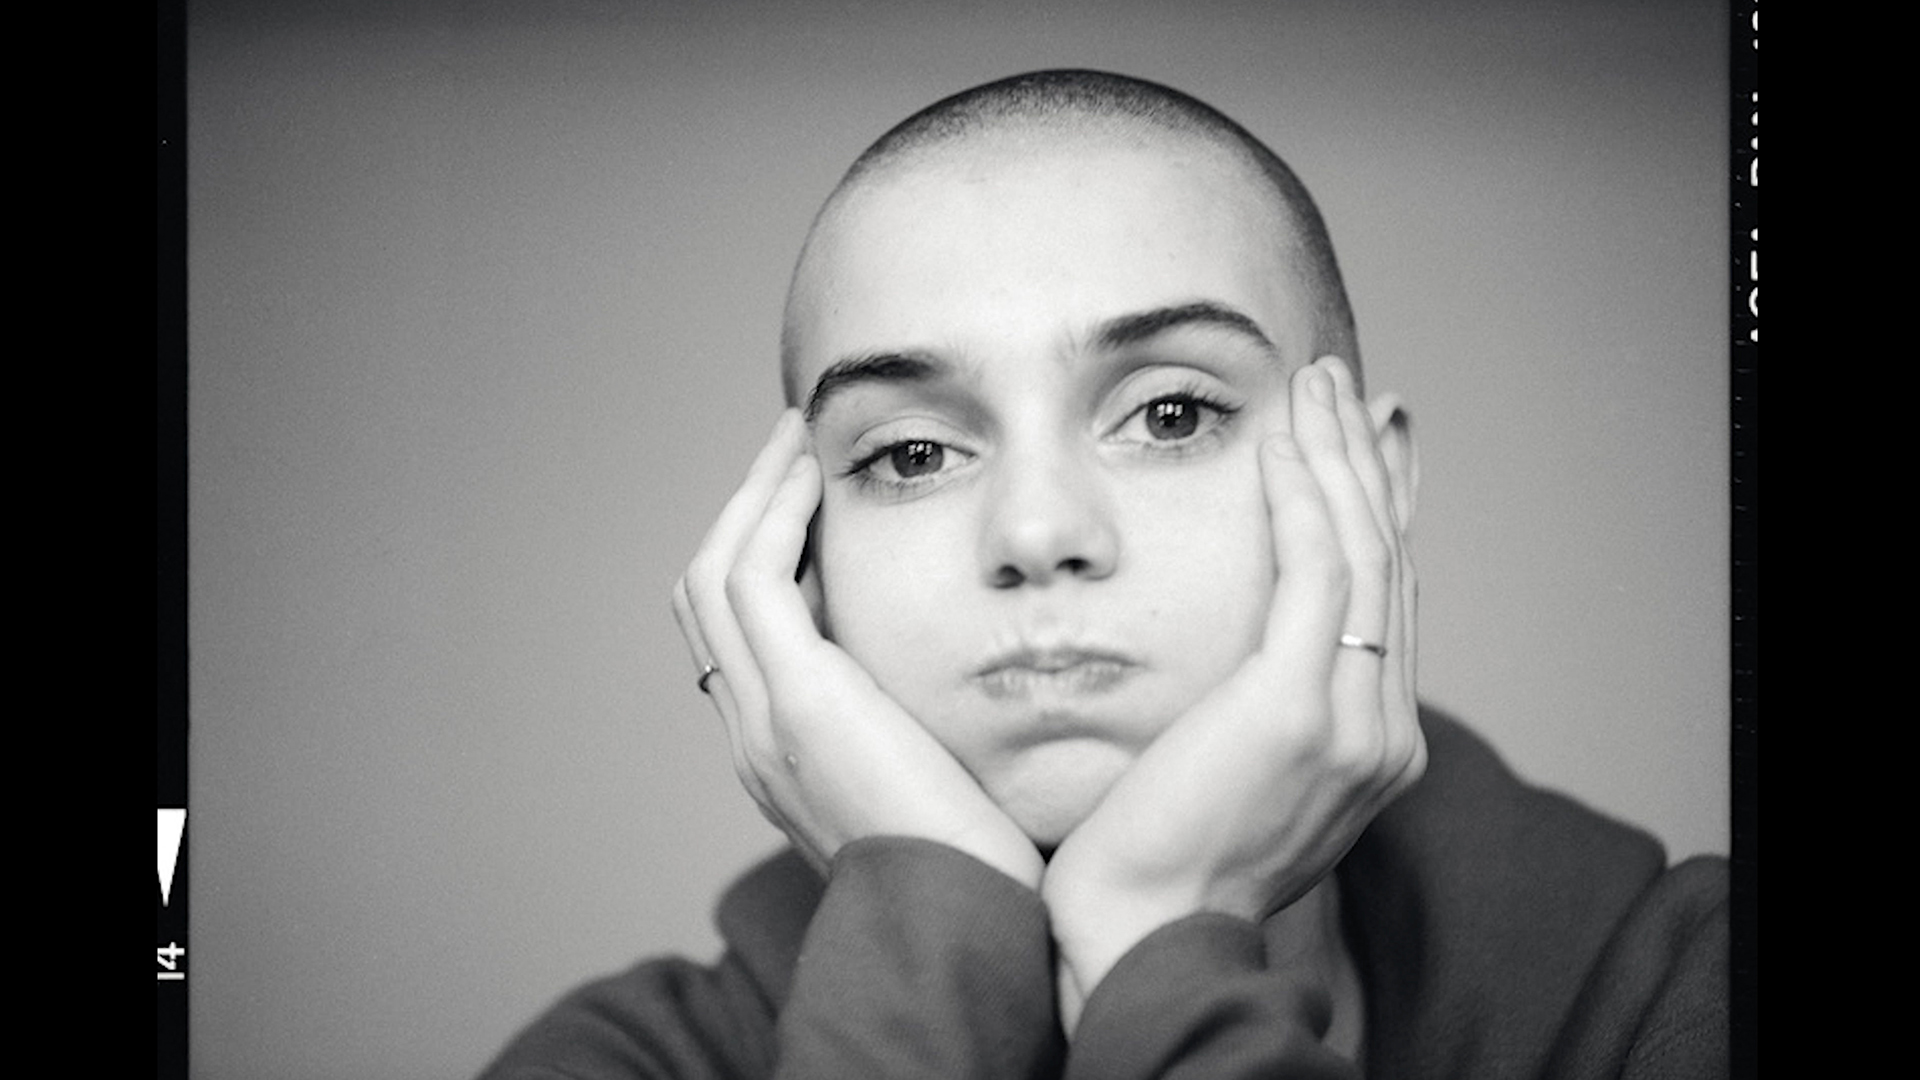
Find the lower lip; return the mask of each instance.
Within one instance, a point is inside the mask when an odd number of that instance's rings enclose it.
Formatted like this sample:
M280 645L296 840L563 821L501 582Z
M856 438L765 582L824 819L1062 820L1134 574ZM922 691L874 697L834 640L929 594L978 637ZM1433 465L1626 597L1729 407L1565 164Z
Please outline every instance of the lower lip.
M1020 666L1002 667L976 677L976 682L988 697L998 700L1022 701L1041 696L1068 697L1103 693L1118 685L1132 674L1132 665L1109 660L1086 660L1055 669L1044 669Z

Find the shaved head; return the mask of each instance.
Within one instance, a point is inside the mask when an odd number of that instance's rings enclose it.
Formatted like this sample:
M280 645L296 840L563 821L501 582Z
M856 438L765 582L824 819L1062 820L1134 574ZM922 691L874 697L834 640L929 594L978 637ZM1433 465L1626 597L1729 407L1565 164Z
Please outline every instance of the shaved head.
M1294 428L1293 375L1324 355L1354 360L1352 322L1321 219L1295 176L1254 138L1212 109L1165 87L1101 73L1064 70L1007 79L937 103L888 132L856 161L817 217L792 280L783 332L786 397L802 411L821 486L809 533L818 626L980 781L982 789L1044 851L1063 840L1166 727L1236 672L1264 639L1278 574L1275 526L1260 449ZM1058 649L1074 649L1073 675L1053 668Z
M1257 138L1213 107L1175 89L1144 80L1097 71L1068 69L1035 72L1002 79L948 97L911 116L880 137L857 158L818 213L795 270L782 335L783 383L788 404L800 404L806 393L797 376L801 332L800 305L817 301L808 287L809 262L821 234L859 202L860 193L920 168L979 169L1074 142L1166 147L1171 152L1221 154L1246 176L1249 191L1271 211L1272 241L1283 247L1308 303L1316 354L1335 354L1347 360L1358 377L1360 362L1353 317L1334 251L1321 216L1309 193L1289 167Z

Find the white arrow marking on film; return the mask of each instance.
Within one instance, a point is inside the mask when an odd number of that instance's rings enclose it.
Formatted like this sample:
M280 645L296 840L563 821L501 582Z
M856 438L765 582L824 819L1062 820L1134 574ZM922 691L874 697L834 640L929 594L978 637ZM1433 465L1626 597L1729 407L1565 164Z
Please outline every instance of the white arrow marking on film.
M158 874L163 906L168 903L180 846L183 835L186 812L184 808L158 809Z

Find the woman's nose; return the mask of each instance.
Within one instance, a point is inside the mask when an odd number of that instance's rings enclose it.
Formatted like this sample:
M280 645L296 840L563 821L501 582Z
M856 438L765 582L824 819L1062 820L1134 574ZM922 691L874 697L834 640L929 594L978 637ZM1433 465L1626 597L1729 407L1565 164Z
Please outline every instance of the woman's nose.
M982 562L989 584L1000 588L1047 584L1061 578L1102 579L1116 571L1120 545L1107 489L1097 461L1066 447L1007 456L994 464L998 470L986 515Z

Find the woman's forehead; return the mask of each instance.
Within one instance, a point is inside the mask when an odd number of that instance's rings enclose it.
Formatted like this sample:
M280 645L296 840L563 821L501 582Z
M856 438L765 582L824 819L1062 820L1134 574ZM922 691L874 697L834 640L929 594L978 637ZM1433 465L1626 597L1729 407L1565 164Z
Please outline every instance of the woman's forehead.
M788 313L790 358L796 383L806 387L836 358L879 349L1029 349L1136 312L1204 302L1247 313L1282 348L1305 337L1297 252L1288 222L1257 176L1230 157L1187 139L1163 144L1083 142L1038 150L1002 143L886 169L840 199L822 219L797 272Z

